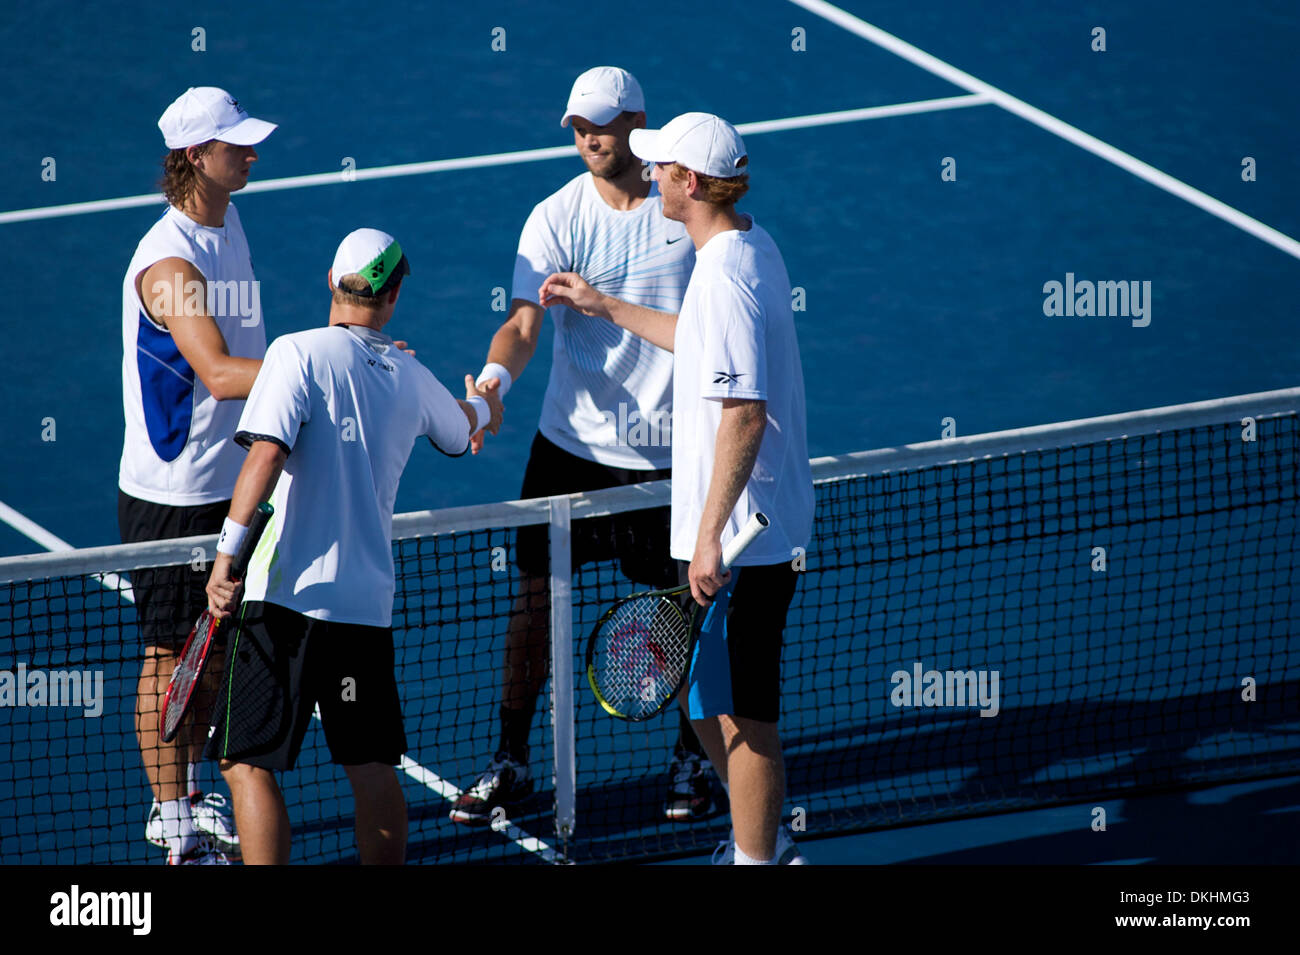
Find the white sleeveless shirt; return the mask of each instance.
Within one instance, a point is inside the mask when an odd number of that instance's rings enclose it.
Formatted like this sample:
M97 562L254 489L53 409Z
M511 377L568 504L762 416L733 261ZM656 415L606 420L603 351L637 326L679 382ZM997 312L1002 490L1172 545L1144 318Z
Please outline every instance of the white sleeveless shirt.
M249 248L234 204L228 206L223 227L202 226L171 205L140 242L125 274L122 296L124 443L119 472L119 488L132 497L170 506L189 506L229 500L245 456L233 438L245 401L215 399L180 352L169 330L155 323L144 306L155 301L156 291L143 287L144 303L135 289L137 276L159 260L176 257L192 263L208 283L205 302L197 283L167 310L172 314L194 314L201 304L217 323L231 356L261 359L266 353L266 337Z

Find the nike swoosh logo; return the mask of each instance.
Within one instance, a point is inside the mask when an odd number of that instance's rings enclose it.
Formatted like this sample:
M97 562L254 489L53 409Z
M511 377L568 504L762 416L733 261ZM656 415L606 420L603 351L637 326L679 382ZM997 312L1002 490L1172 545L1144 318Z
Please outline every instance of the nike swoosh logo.
M684 236L680 236L674 239L667 239L665 244L673 244L678 241L684 238Z

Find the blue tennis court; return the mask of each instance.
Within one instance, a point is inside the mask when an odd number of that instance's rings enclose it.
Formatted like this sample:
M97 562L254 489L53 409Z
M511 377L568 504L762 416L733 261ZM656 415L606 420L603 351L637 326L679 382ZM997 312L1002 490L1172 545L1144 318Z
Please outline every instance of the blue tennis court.
M394 326L445 383L478 369L502 314L492 306L509 283L520 226L533 205L582 170L575 155L509 155L572 144L558 121L572 78L591 65L614 62L640 77L652 126L688 109L711 110L742 126L751 155L753 188L742 204L777 239L805 308L796 314L808 397L810 453L816 457L937 440L947 426L961 436L1292 387L1300 352L1291 311L1300 269L1300 214L1289 169L1300 143L1286 96L1296 86L1300 15L1286 3L1091 5L1064 10L1018 1L989 12L963 4L765 2L748 6L668 2L632 14L546 1L427 12L384 3L370 7L362 30L342 3L271 5L251 19L221 6L182 11L157 3L131 21L110 9L83 9L73 23L54 3L0 19L4 79L24 103L0 117L6 142L0 186L0 252L47 293L38 306L17 286L4 298L12 353L1 425L9 465L0 476L0 555L116 543L116 474L122 439L120 308L122 271L156 208L54 208L149 193L163 149L155 120L169 101L189 85L224 85L256 115L279 123L237 202L254 254L269 338L325 322L324 274L339 238L355 227L376 226L399 236L414 268ZM452 461L416 449L401 485L399 513L517 498L549 363L549 334L508 402L506 427L479 457ZM814 842L833 861L1032 861L1069 827L1046 822L1038 842L986 831L1025 824L1019 814ZM101 826L142 824L148 793L130 747L130 709L104 713L83 751L40 753L41 742L66 732L26 712L31 743L6 759L76 759L138 792L101 818L89 797L69 801L70 820ZM1294 844L1295 780L1223 796L1217 825L1268 828L1270 845ZM1078 281L1135 283L1146 292L1144 316L1045 315L1046 283ZM477 669L468 644L423 651L405 665L467 706L487 707L494 675ZM344 778L304 768L322 817L295 832L297 859L347 839L351 824ZM461 786L486 745L444 720L412 759ZM1113 807L1126 820L1175 816L1202 827L1209 805L1186 793ZM1151 849L1131 845L1109 861L1186 858L1189 839L1153 824ZM580 759L636 747L667 753L671 726L652 727L642 743L601 743L595 722ZM499 631L508 603L498 587L462 626L476 640ZM132 634L106 672L110 699L130 699L135 669ZM411 775L407 797L435 844L444 805ZM87 848L69 858L56 843L23 847L23 861L121 861L112 851ZM1294 679L1294 632L1268 633L1278 673ZM548 804L515 822L545 838ZM481 858L500 857L499 834L483 833ZM1295 727L1279 717L1272 727L1287 748ZM1263 861L1209 847L1217 861ZM41 265L58 264L58 278L36 281ZM651 798L638 791L619 793L624 805Z

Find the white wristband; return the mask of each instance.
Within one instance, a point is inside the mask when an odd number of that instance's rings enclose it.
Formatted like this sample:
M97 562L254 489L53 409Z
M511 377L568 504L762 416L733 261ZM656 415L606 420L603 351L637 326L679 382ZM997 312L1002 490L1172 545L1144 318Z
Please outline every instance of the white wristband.
M471 430L471 437L483 429L490 421L491 413L488 405L485 399L479 396L475 396L467 399L467 403L474 408L476 415L476 424Z
M480 385L485 379L498 378L500 382L498 396L503 399L512 385L512 377L508 369L499 363L487 362L476 381L476 385Z
M235 522L228 517L224 521L222 530L217 543L216 552L232 556L237 553L244 539L248 528Z

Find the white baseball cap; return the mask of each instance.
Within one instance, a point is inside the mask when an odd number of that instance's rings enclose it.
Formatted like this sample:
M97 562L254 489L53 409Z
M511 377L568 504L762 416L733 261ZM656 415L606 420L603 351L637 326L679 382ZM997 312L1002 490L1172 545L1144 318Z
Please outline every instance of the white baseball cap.
M213 140L239 145L255 145L267 138L278 125L249 117L247 112L227 91L214 87L189 88L167 108L158 122L168 149L181 149Z
M602 66L590 69L580 75L574 83L560 126L567 127L572 117L582 117L599 126L605 126L623 111L644 111L644 99L641 87L636 78L626 71L615 67Z
M743 141L734 126L716 115L698 112L689 112L676 117L659 130L633 129L629 138L630 149L638 158L655 163L677 163L698 173L719 178L733 178L740 175L747 155Z
M338 248L332 266L332 276L335 287L339 287L341 280L350 275L358 275L368 283L370 291L348 292L365 296L377 296L393 281L411 272L399 242L390 235L377 229L363 228L354 231L346 236Z

